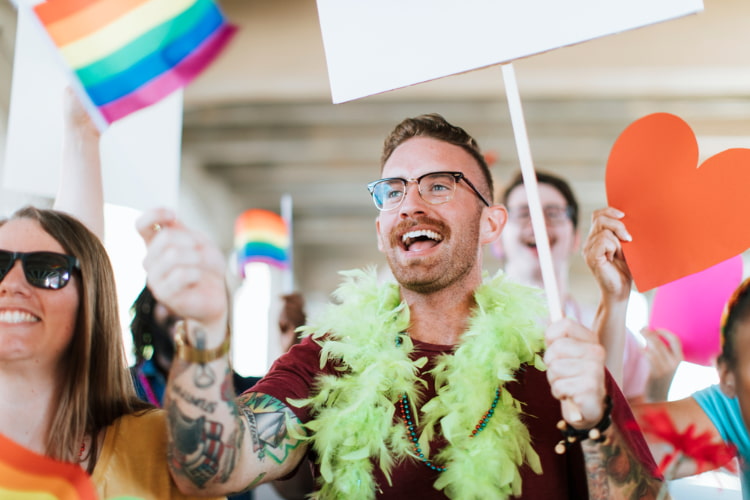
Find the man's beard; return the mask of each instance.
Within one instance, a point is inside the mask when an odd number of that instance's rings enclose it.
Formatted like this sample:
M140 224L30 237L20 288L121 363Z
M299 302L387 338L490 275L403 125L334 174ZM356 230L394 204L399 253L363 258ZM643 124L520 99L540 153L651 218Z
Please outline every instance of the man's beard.
M402 265L396 256L396 252L385 254L393 275L397 282L405 289L422 294L429 294L437 292L447 287L465 275L476 265L478 238L479 229L477 224L464 239L454 241L459 245L449 254L443 254L422 259L410 259L410 265ZM426 217L417 218L403 221L397 225L391 233L389 240L392 249L402 249L400 236L411 228L421 224L426 224L435 229L443 238L439 244L451 241L452 232L444 222Z

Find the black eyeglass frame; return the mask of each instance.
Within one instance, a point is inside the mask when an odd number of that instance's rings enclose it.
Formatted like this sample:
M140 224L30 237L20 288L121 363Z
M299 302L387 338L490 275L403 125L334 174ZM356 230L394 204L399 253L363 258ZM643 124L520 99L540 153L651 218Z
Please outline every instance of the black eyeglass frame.
M416 182L420 197L424 200L422 193L419 188L421 180L428 176L439 174L450 175L454 177L456 184L462 180L466 183L487 207L490 207L491 205L475 186L462 172L450 171L437 171L426 173L416 178L406 179L398 177L384 178L373 181L367 184L367 188L372 198L373 202L378 210L383 211L389 211L398 208L403 202L404 197L402 197L400 202L392 208L385 209L379 207L375 199L374 190L376 185L382 182L398 180L404 182L405 187L404 196L406 193L406 187L409 182ZM435 203L425 200L431 204L442 204L450 201L454 198L453 197L443 202Z
M570 205L561 206L557 205L553 206L543 206L542 209L543 214L546 221L558 221L562 222L566 219L573 222L574 208ZM549 218L546 211L550 208L561 209L562 218L558 219ZM527 205L521 208L521 212L526 215L520 219L526 222L530 221L530 211ZM519 209L517 208L512 210L507 208L509 219L515 220L519 220L517 214Z
M9 262L4 268L0 268L0 283L14 267L17 260L21 261L25 279L30 285L40 289L53 290L58 290L63 288L69 283L71 274L73 270L80 270L80 262L76 257L56 252L49 251L17 252L5 250L0 250L0 260L7 255L10 259ZM39 257L48 255L63 259L66 265L63 269L65 272L64 279L61 280L60 286L46 286L32 277L27 269L27 260L31 257Z

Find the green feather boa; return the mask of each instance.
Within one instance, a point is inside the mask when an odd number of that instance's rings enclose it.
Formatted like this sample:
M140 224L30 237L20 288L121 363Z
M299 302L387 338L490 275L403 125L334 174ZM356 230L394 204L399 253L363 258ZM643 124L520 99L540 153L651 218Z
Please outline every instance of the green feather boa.
M395 423L396 403L404 393L413 402L418 402L425 382L416 375L427 359L410 360L413 345L406 331L410 322L409 307L401 301L397 284L378 285L375 269L342 272L346 280L334 294L338 303L330 305L319 318L318 324L304 329L322 345L321 368L329 360L335 361L342 371L339 375L318 377L317 391L311 398L292 402L297 406L310 405L314 419L306 425L319 460L322 486L313 499L373 498L378 488L373 478L373 467L378 464L390 483L390 471L396 462L414 455L403 424ZM430 457L429 444L436 432L442 432L448 443L432 460L447 467L434 485L452 499L506 498L521 493L520 467L525 461L537 473L542 473L539 459L531 445L528 431L520 419L523 407L504 389L494 414L484 430L474 438L469 437L475 425L491 404L496 388L514 379L514 374L523 363L545 369L540 355L544 345L541 323L544 311L539 291L509 282L499 273L486 281L475 292L476 307L454 355L442 355L432 372L437 390L437 396L422 406L420 445L426 456Z

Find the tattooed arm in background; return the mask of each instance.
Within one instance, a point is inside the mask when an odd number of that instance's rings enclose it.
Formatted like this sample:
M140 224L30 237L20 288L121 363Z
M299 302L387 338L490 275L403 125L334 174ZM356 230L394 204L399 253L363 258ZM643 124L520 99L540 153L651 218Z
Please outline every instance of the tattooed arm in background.
M236 399L232 379L232 372L227 353L206 363L190 362L182 359L178 350L173 362L165 395L165 408L168 413L168 460L171 473L180 490L187 494L224 495L244 490L290 473L305 456L307 445L299 439L303 434L301 423L286 405L264 394L245 394ZM228 319L228 299L224 279L225 273L224 258L219 249L203 236L182 226L171 211L158 209L146 213L138 219L137 226L147 245L147 255L144 261L148 285L159 302L164 304L176 314L187 319L186 342L196 350L204 352L214 350L223 343Z
M664 500L671 498L667 491L667 486L665 482L655 477L635 455L628 442L616 425L612 425L604 434L607 438L602 444L588 439L581 442L586 466L590 500L618 500L650 498L657 498ZM626 430L623 432L640 432Z
M605 417L608 408L607 395L611 398L611 423L603 433L606 439L601 443L587 438L580 442L583 450L590 500L616 500L648 498L657 498L663 484L655 464L628 408L628 403L617 388L613 378L606 371L604 350L595 333L582 325L569 319L563 319L552 323L547 327L545 339L547 345L544 357L552 395L561 401L563 417L569 426L582 430L595 428Z
M605 349L606 364L618 384L622 385L628 374L623 373L623 351L627 332L626 323L626 312L632 284L632 277L622 250L622 242L633 240L622 220L624 214L612 206L595 211L592 217L592 223L583 251L586 262L598 284L601 296L593 326L595 337ZM582 444L589 481L590 499L619 499L642 498L669 498L665 483L655 476L656 472L648 468L654 464L645 465L646 456L639 460L631 446L633 442L627 437L640 438L640 430L618 427L629 423L614 421L605 434L608 438L603 444L585 439ZM623 399L619 404L628 405Z

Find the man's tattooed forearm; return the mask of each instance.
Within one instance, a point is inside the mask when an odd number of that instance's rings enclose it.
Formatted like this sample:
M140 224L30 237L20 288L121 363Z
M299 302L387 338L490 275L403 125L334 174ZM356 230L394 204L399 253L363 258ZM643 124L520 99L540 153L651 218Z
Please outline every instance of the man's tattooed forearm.
M188 403L199 408L208 413L214 413L218 402L212 401L213 402L208 401L204 398L200 398L190 393L184 388L176 383L172 383L174 393Z
M299 440L290 438L287 426L288 408L276 399L267 395L253 393L242 398L241 410L245 416L251 438L254 451L260 460L268 457L278 464L283 463L288 457L290 452L301 445Z
M645 498L661 489L661 482L649 474L644 465L639 462L622 442L619 433L613 432L611 438L606 442L601 444L583 440L582 445L585 458L589 489L589 495L592 500L607 500L615 497L638 499Z
M207 420L204 416L194 419L182 413L177 404L170 404L168 410L169 427L171 440L169 454L171 468L190 479L195 485L202 487L217 474L221 462L227 449L231 452L231 446L227 447L222 441L223 425L219 422Z
M193 377L193 381L198 388L208 388L216 382L216 375L211 367L207 364L197 364ZM195 328L195 336L196 348L200 350L205 349L207 334L202 328Z

